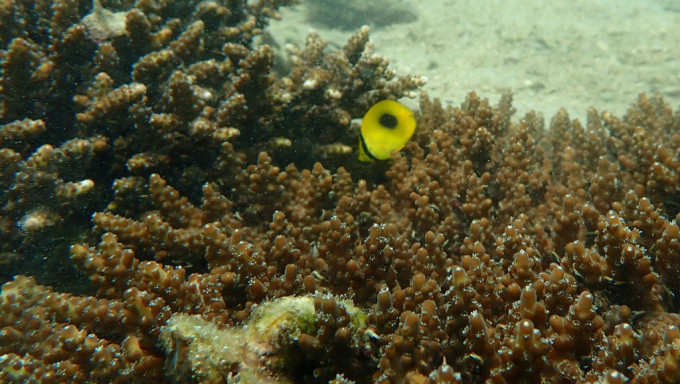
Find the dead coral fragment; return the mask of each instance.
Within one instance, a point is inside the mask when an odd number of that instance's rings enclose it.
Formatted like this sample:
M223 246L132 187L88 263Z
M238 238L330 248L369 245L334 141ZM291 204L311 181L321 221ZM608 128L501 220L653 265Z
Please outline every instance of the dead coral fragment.
M175 313L161 331L161 343L171 356L168 361L171 371L179 380L184 379L197 378L201 382L211 382L235 374L239 383L291 383L296 382L288 375L300 361L300 346L324 330L315 325L316 312L325 312L323 308L315 309L315 298L310 296L286 297L265 303L257 307L246 324L241 327L218 328L213 322L205 321L201 316ZM348 301L342 301L330 298L333 303L344 308L350 315L352 320L347 332L356 335L356 330L363 325L364 313Z
M99 0L93 0L92 9L91 13L85 16L81 21L87 28L89 34L92 39L99 42L105 41L115 37L127 34L126 28L125 27L127 12L113 12L103 7Z
M33 232L38 231L50 226L54 225L55 221L60 217L48 211L38 209L28 213L21 218L18 223L20 229L25 232Z

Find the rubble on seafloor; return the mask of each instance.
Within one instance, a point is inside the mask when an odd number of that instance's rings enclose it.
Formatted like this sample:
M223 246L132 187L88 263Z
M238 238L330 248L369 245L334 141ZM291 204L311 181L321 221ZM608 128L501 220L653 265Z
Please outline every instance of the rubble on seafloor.
M135 382L506 383L672 383L680 380L680 318L678 311L680 260L680 116L658 97L642 95L623 118L590 109L585 125L562 110L547 124L533 112L514 120L510 93L495 105L471 92L459 107L447 107L421 93L416 133L404 149L385 162L359 163L356 150L358 131L352 122L379 100L413 96L424 80L413 76L397 77L382 57L372 51L367 28L360 28L339 51L330 50L319 36L311 33L304 48L289 47L292 66L284 77L272 74L273 49L251 43L286 1L57 1L7 1L0 3L0 197L0 260L4 282L0 299L0 382Z

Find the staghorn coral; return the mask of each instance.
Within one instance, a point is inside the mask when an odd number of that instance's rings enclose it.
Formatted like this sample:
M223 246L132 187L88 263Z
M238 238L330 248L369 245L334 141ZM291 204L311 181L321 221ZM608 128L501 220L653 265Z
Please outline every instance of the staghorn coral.
M138 381L153 381L162 376L224 381L230 375L246 380L250 373L238 364L210 360L201 365L185 354L197 336L168 336L175 319L192 318L201 323L197 327L235 329L248 318L258 318L259 304L294 297L314 297L314 326L303 331L290 328L292 344L272 355L264 379L371 382L545 382L622 382L624 378L648 382L674 382L677 377L678 318L676 314L673 245L679 241L672 203L657 207L622 166L613 176L631 193L602 195L597 204L589 196L601 190L598 183L582 183L578 179L598 180L603 168L586 166L606 161L613 165L636 149L617 147L617 138L609 139L609 132L620 132L644 110L667 111L643 96L627 117L604 130L602 118L591 121L592 134L613 145L596 161L588 140L564 138L562 156L550 156L567 120L556 118L547 132L533 114L515 125L508 118L512 111L507 95L496 108L472 94L460 109L444 108L422 96L419 136L390 163L385 184L352 183L351 175L341 167L335 174L318 163L310 170L276 166L265 152L260 154L255 165L243 166L234 179L204 184L200 200L186 198L158 174L117 179L109 210L94 214L95 232L103 233L99 245L77 244L71 247L72 261L95 283L96 298L56 294L22 276L3 288L3 308L10 313L54 313L25 324L9 316L1 337L25 347L5 351L3 374L8 377L66 372L77 381L107 377L94 357L73 373L53 364L72 365L78 360L45 357L28 344L32 334L43 327L69 327L95 334L112 348L110 358L135 368L160 359L174 367L169 371L129 369ZM331 295L344 295L367 314L362 322L353 321ZM124 324L113 334L98 331L91 318ZM284 367L275 362L292 350L299 358ZM645 116L652 131L666 114ZM82 302L96 308L110 306L110 311L84 310ZM58 351L70 347L57 340L49 348ZM130 356L130 337L141 350ZM570 122L576 137L582 125ZM492 136L471 134L480 131L494 131ZM556 168L569 169L568 175L551 171ZM662 144L676 145L672 137ZM654 141L659 132L645 136ZM248 157L235 157L237 165ZM522 148L532 153L522 157Z
M88 235L88 215L106 208L120 214L128 206L120 204L117 211L108 199L112 184L123 178L144 179L153 173L161 173L173 186L190 197L199 197L203 183L230 181L263 150L268 150L276 164L286 167L293 160L298 166L311 167L318 156L348 158L355 140L347 134L351 119L362 115L366 107L380 98L396 98L412 93L424 80L414 77L397 78L384 58L372 52L367 30L359 31L338 53L325 52L318 36L309 38L318 42L299 53L314 60L301 60L286 78L272 75L273 51L269 46L254 46L253 40L282 7L296 0L240 1L112 1L62 0L54 2L4 1L0 12L0 139L2 170L0 174L2 216L0 260L11 265L0 274L4 282L14 273L31 271L44 255L50 265L41 279L51 284L75 271L60 258L71 244ZM296 80L305 73L315 73L326 79L313 90ZM311 141L304 138L311 132L329 132ZM73 228L66 237L58 235L65 228ZM318 92L336 95L332 98L318 97ZM251 204L235 198L236 204Z
M344 167L334 172L317 163L312 169L280 168L267 153L260 153L253 165L227 141L214 161L225 176L203 185L200 198L187 197L160 174L136 175L116 179L108 209L92 215L93 232L102 234L99 244L85 240L71 246L71 262L88 276L96 289L90 297L57 293L22 275L4 286L1 308L9 314L0 333L2 379L56 375L73 381L104 380L114 373L97 367L113 360L138 382L189 379L201 382L222 382L254 375L260 379L327 382L602 382L674 382L678 376L678 330L675 244L680 240L671 193L640 186L642 170L629 171L619 162L630 157L644 166L651 155L618 143L629 138L629 124L644 122L649 135L632 134L639 140L660 140L643 147L677 152L677 138L655 131L676 123L659 100L642 97L623 120L594 115L586 128L560 113L547 130L533 113L512 124L509 94L495 108L472 93L460 108L443 108L423 95L417 137L389 163L383 184L355 181ZM271 352L257 358L264 370L250 371L233 356L226 360L187 353L197 347L215 348L193 332L237 328L257 317L270 302L297 300L307 296L308 325L283 326L284 340L244 341L242 336L223 336L242 346L254 343ZM106 346L107 355L65 355L73 346L73 332ZM35 340L41 329L60 330L41 347ZM180 318L197 322L190 334L177 329ZM602 194L603 180L618 180L615 190ZM606 145L604 151L583 138L595 136ZM667 181L672 179L673 160L666 159ZM348 305L362 311L361 321L354 320ZM115 330L99 327L119 323ZM663 189L677 192L680 184ZM245 357L250 347L238 347ZM338 301L340 295L353 303Z

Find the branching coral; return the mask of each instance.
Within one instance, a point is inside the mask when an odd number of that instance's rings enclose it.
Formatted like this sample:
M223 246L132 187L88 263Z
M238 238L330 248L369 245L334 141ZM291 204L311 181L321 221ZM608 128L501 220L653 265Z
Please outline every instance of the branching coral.
M217 161L222 172L235 172L236 178L203 185L201 199L187 198L158 174L117 179L109 208L91 217L102 242L74 244L71 249L72 261L95 283L96 298L55 293L23 276L3 288L3 310L9 312L3 332L6 347L3 374L10 378L58 371L85 380L106 376L94 357L74 371L59 367L74 360L47 357L26 344L42 328L72 329L95 335L112 348L111 358L137 368L159 360L172 361L174 368L169 372L129 370L139 380L153 381L162 376L185 377L197 369L179 346L192 338L167 337L169 319L194 318L206 327L233 327L258 314L258 305L273 299L314 294L314 328L294 332L290 339L303 356L284 375L294 379L396 382L517 381L539 382L566 378L571 382L620 382L624 379L675 381L677 326L672 248L679 241L671 203L657 208L623 166L612 175L629 194L601 196L601 183L578 183L578 179L598 180L602 169L585 166L599 149L585 140L564 141L559 148L572 148L561 156L549 156L566 119L555 119L548 132L532 114L516 126L506 118L512 111L507 96L496 108L472 94L460 109L445 109L423 96L419 134L390 164L384 184L353 183L344 168L333 173L317 163L312 170L279 167L263 152L255 165L236 167L249 161L227 142ZM600 158L613 165L637 149L617 147L617 140L595 125L605 120L593 119L591 134L612 145ZM660 106L644 106L658 101L641 98L640 105L608 131L621 132L644 111L667 111ZM344 295L366 314L364 321L356 323L329 294ZM452 138L491 128L496 134L467 141ZM219 376L246 373L237 363L218 367ZM99 331L96 322L123 323L113 334ZM161 333L169 340L170 356L157 346ZM649 130L654 130L660 116L645 115ZM30 323L18 320L34 313L46 313ZM49 347L59 351L70 347L57 339ZM671 137L650 147L676 144ZM557 167L571 172L552 175ZM213 377L212 370L195 377ZM131 355L132 340L139 351ZM574 134L582 127L573 121ZM649 141L661 135L652 131ZM532 152L522 157L522 147ZM596 193L603 200L591 202Z
M134 177L126 183L138 183L153 173L161 173L175 188L196 199L204 182L231 182L248 162L255 161L261 151L268 150L277 165L284 167L290 162L309 167L322 156L348 158L355 141L347 132L351 119L361 116L365 108L379 98L397 98L410 93L424 81L417 77L396 78L384 58L372 53L366 29L360 32L341 50L335 53L325 52L318 36L309 39L318 42L299 54L315 60L301 60L288 77L281 79L272 75L273 54L269 46L252 46L253 36L259 34L279 8L295 0L168 3L163 1L117 2L79 0L75 2L10 2L4 5L0 17L3 28L0 44L2 63L0 81L0 137L2 169L2 260L11 263L14 273L32 269L46 248L53 271L61 269L59 255L89 228L85 217L104 208L123 213L107 202L111 184L124 177ZM313 90L296 79L306 73L314 73L324 78ZM74 228L71 239L57 235L62 228ZM317 97L318 92L337 95L329 98ZM309 132L323 132L310 141ZM238 197L232 196L238 204L249 204ZM9 269L3 277L4 281L11 277Z

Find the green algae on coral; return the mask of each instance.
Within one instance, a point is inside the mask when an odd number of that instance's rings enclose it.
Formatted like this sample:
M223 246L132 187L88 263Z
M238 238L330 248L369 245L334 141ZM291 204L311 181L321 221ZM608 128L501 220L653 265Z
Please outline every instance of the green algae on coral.
M175 313L161 331L161 341L169 356L168 365L172 372L178 379L189 378L203 382L213 382L223 377L231 378L233 372L238 372L236 377L239 383L293 383L296 368L301 365L300 340L306 335L316 336L319 332L318 312L315 308L315 299L312 295L311 296L285 297L266 302L258 306L244 325L231 327L221 328L212 322L204 320L201 316ZM366 314L348 300L336 300L337 304L345 309L350 316L350 330L355 337L359 328L363 326Z

